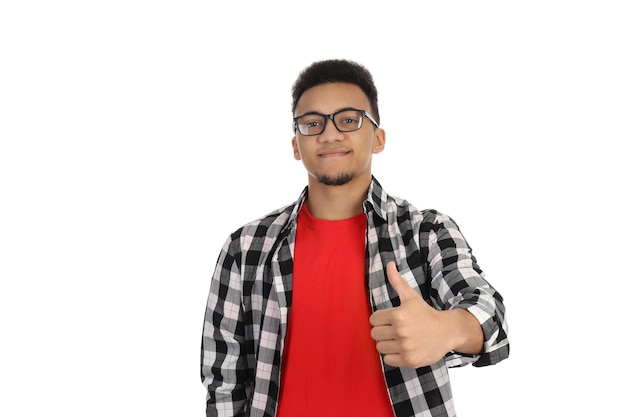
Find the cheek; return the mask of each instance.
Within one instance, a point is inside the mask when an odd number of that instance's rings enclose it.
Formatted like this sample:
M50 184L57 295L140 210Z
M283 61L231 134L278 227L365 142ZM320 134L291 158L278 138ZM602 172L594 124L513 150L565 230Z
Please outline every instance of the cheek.
M316 151L312 148L314 147L309 146L308 147L306 143L299 142L295 142L294 140L294 155L298 161L299 160L304 161L308 159L311 159L311 155Z

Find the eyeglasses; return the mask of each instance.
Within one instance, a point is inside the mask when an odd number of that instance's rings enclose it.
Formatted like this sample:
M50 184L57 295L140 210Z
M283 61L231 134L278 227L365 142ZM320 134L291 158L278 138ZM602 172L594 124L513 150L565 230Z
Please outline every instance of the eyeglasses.
M370 120L373 125L378 128L378 124L374 119L367 111L358 109L348 108L339 111L333 114L326 115L315 112L308 113L294 118L294 131L297 130L302 136L311 136L320 135L325 129L328 118L332 121L337 130L341 132L351 132L361 129L364 117Z

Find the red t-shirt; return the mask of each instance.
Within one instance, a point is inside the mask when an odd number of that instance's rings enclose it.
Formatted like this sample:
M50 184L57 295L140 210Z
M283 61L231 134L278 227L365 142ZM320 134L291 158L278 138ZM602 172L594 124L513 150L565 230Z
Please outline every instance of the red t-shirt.
M393 413L383 376L380 358L370 334L369 316L371 312L365 280L365 250L366 218L364 213L345 220L334 221L314 219L304 205L299 215L295 246L292 301L282 365L281 388L278 407L278 417L303 417L362 416L392 417Z

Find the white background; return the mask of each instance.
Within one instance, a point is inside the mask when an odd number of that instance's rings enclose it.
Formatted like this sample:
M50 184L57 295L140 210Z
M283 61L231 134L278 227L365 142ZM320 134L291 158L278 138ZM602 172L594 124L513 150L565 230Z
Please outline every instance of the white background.
M495 367L450 370L459 416L618 415L621 403L624 278L624 142L626 138L626 15L620 1L273 2L127 1L6 1L0 8L0 416L203 416L205 390L200 381L199 360L204 307L215 260L227 235L244 223L294 200L306 183L305 170L291 157L290 88L300 69L320 58L350 58L365 64L373 74L379 90L382 127L387 131L387 149L374 160L374 173L389 193L404 197L420 208L437 208L457 220L492 284L504 295L509 314L511 357Z

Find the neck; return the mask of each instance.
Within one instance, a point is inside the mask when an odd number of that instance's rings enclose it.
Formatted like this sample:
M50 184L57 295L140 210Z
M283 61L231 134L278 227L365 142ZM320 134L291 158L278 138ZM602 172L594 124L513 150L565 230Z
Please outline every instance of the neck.
M316 218L326 220L340 220L349 218L357 215L363 212L363 202L366 197L371 181L371 177L355 178L346 184L339 186L330 186L322 184L310 177L309 184L308 198L306 203L310 213Z

